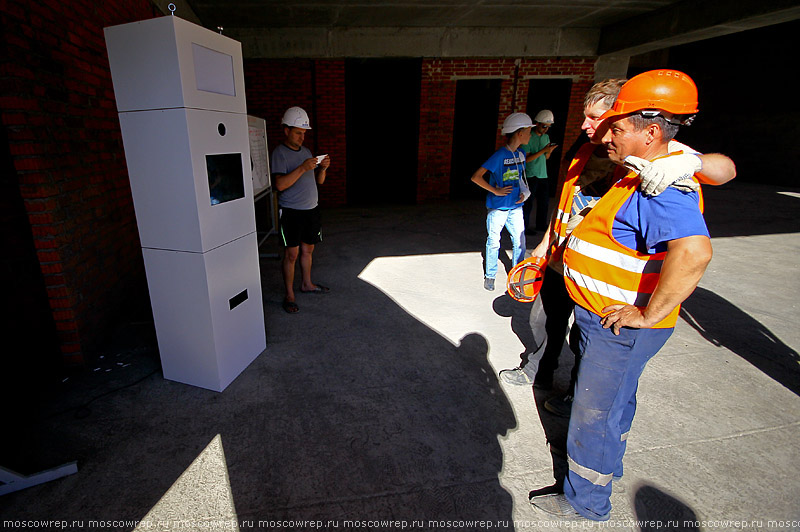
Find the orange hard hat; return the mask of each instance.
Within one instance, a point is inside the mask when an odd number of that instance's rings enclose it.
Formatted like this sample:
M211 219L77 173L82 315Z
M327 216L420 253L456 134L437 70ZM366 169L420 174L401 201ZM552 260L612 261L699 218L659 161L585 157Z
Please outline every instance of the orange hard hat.
M532 257L520 262L512 268L508 275L507 282L507 292L514 299L521 302L533 302L536 298L541 288L547 263L547 259L543 257Z
M603 119L645 110L660 110L677 115L686 115L698 113L698 97L697 88L693 80L687 74L675 70L661 69L645 72L633 77L623 85L612 108L602 115Z

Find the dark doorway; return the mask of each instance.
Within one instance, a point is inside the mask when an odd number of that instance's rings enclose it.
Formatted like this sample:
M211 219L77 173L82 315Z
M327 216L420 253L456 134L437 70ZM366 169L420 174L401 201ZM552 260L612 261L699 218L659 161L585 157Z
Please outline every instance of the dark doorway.
M563 145L564 138L565 124L567 118L572 80L568 78L547 78L543 79L530 79L526 112L533 120L540 110L549 109L554 113L554 124L548 132L551 141L559 145L547 162L548 188L552 197L556 189L560 164L564 151L570 148Z
M458 80L456 87L456 99L454 119L453 146L451 164L450 192L451 198L468 199L485 198L485 191L471 182L469 177L495 152L501 84L501 79L479 79L477 80Z
M350 205L399 204L412 204L416 202L419 126L419 103L421 72L421 59L349 59L345 66L347 157L347 200Z

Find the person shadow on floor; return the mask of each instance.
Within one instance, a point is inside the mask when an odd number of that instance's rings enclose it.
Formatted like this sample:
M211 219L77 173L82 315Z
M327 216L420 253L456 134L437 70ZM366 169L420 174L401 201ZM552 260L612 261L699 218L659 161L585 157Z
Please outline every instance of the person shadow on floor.
M800 371L797 366L800 361L800 354L782 341L767 327L724 298L707 289L697 287L695 291L682 305L680 316L707 340L716 346L726 348L749 362L764 373L797 395L800 395Z
M553 484L536 491L533 495L560 492L567 472L566 451L566 441L569 419L557 416L545 409L544 404L550 398L558 395L568 387L574 358L566 342L562 340L564 344L560 357L564 357L559 366L552 389L543 389L531 386L534 403L545 434L546 444L551 455L553 466ZM511 328L523 344L524 349L520 356L521 366L538 365L547 345L547 336L544 328L545 316L542 306L541 299L537 298L533 303L517 302L506 293L494 300L493 307L496 314L511 318ZM535 368L529 372L535 374Z

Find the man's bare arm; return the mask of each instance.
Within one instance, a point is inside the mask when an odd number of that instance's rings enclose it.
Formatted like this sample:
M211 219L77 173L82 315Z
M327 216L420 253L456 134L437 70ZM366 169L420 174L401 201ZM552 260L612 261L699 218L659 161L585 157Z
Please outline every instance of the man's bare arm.
M604 328L612 328L614 334L618 334L621 327L649 328L661 321L690 295L696 287L712 257L712 250L710 240L707 236L696 235L678 239L668 242L666 257L662 266L659 282L646 308L642 308L630 305L612 305L603 309L603 313L610 312L601 319Z
M313 170L316 166L316 158L313 157L305 160L302 164L292 171L286 174L275 174L275 187L278 191L282 191L292 186L306 171Z
M736 176L736 170L735 165L731 159L723 154L715 153L709 154L697 154L702 163L702 168L699 173L694 174L701 183L713 185L720 185L726 183L731 180Z

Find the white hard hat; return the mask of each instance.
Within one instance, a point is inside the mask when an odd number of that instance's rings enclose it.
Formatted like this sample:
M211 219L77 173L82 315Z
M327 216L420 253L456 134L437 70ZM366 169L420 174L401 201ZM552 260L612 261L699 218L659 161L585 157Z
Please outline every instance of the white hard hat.
M309 118L306 112L301 108L295 106L287 109L283 116L281 124L291 127L295 127L310 130L311 128L309 124Z
M554 121L554 116L552 111L544 109L538 112L534 119L536 123L547 124L553 125Z
M513 133L522 128L533 127L533 123L529 115L522 113L513 113L504 120L501 132L505 134Z

